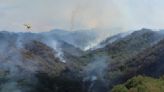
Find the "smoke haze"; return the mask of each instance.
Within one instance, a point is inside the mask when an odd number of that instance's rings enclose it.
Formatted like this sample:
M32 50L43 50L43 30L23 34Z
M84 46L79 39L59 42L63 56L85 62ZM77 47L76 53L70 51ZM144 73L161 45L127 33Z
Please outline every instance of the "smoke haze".
M106 33L110 33L111 34L134 29L139 29L143 27L146 27L154 29L159 29L163 28L164 23L163 16L164 15L161 9L164 8L163 6L164 1L162 0L127 0L122 1L118 0L63 0L45 0L47 1L39 0L34 0L36 1L30 0L26 1L18 0L1 0L0 7L0 16L1 14L0 23L0 29L2 30L13 31L26 31L23 25L24 23L28 23L32 25L33 26L32 30L33 32L48 31L52 29L61 28L67 30L90 29L97 29L100 34L103 29ZM120 29L118 30L112 30L114 29Z

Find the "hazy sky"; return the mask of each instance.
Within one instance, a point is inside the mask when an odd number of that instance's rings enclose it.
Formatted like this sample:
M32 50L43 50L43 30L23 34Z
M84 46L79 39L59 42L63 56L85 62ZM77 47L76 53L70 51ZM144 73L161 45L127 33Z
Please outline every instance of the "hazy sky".
M164 28L164 0L0 0L0 30L19 31L26 31L24 28L23 24L30 24L34 27L33 28L32 30L37 32L40 31L48 31L52 29L59 28L70 30L83 29L89 29L93 28L102 29L121 29L117 31L124 30L128 30L139 29L143 27L151 28L156 29Z

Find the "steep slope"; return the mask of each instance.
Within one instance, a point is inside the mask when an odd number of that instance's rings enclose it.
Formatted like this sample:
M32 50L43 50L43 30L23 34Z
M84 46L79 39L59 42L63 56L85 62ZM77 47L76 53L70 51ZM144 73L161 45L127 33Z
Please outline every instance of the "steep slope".
M60 75L59 74L63 69L64 71L64 65L65 67L64 63L61 62L59 57L57 57L55 50L54 50L46 45L40 42L36 41L32 41L32 42L27 43L24 45L24 49L21 49L23 57L23 61L28 62L32 61L34 62L36 66L32 66L35 67L39 68L38 69L37 71L44 72L48 74Z
M139 53L141 52L145 49L154 45L159 42L163 37L164 39L164 34L162 34L159 32L153 31L149 29L140 29L142 30L135 31L132 33L122 38L118 39L113 42L108 44L103 48L96 49L94 50L90 50L85 54L79 58L79 61L83 63L81 64L84 65L89 62L90 62L90 59L96 56L106 56L112 59L108 60L111 64L112 65L117 65L115 66L122 65L126 62L126 61L135 56Z
M22 47L17 46L15 39L12 40L14 41L9 42L8 43L7 38L3 44L5 49L1 49L0 54L0 86L1 84L0 91L3 92L30 92L32 91L35 85L38 85L38 79L36 75L36 74L40 73L44 73L47 75L56 76L60 75L60 71L61 72L65 69L65 65L60 61L59 57L56 57L56 53L55 50L54 50L43 43L42 43L38 41L30 41L26 43L22 44ZM6 37L9 39L8 34Z
M114 41L114 42L107 45L103 48L102 48L89 52L89 54L106 54L110 56L110 57L116 61L120 61L121 62L130 58L131 57L135 56L136 54L149 47L153 45L159 41L164 37L164 35L157 32L153 31L149 29L142 29L138 31L136 31L125 37L121 39Z
M89 63L91 59L96 56L106 56L110 58L110 59L107 60L109 64L108 69L108 73L107 71L106 77L109 82L109 87L110 89L113 85L124 82L128 79L136 75L141 74L146 74L146 67L148 65L147 63L143 63L144 70L139 70L138 67L138 65L134 66L132 66L132 62L134 61L130 59L135 58L136 60L139 56L138 55L145 52L146 53L153 50L149 49L148 52L146 49L150 48L155 45L159 45L157 44L162 38L163 40L164 35L159 32L153 31L149 29L141 29L143 30L136 31L127 36L117 40L107 45L103 48L98 49L91 51L79 58L79 61L83 63L80 65L87 65L88 61ZM158 67L162 68L156 71L155 66L154 67L152 70L154 69L154 73L159 73L159 75L158 76L162 74L163 73L162 69L163 65L162 64ZM148 57L143 54L144 55L139 57ZM139 72L139 71L143 71L143 73ZM141 63L143 61L141 60L140 60ZM152 75L156 75L154 74L152 73ZM139 60L137 61L138 62L140 61ZM148 69L150 68L151 67L147 68ZM163 57L158 57L161 58ZM153 63L152 64L153 66Z
M73 90L72 91L76 90L74 89L79 83L80 89L81 91L82 85L80 84L82 79L79 79L77 75L78 75L75 68L77 65L74 61L78 62L77 57L79 57L83 52L79 49L61 40L55 39L51 39L51 37L44 36L40 34L28 33L16 33L4 32L0 32L0 43L3 45L0 45L1 49L0 50L0 63L1 61L0 70L0 86L1 84L0 91L3 92L43 92L48 92L60 90L64 92L67 90ZM61 58L65 59L68 61L65 63L63 63ZM61 57L59 54L60 51L65 56ZM62 81L67 84L65 85L62 84ZM59 87L58 90L54 88ZM50 86L51 82L53 84ZM73 89L72 89L73 85L74 87Z
M161 40L159 43L152 47L147 49L131 59L127 61L126 66L130 68L127 70L130 70L129 73L130 73L130 71L133 73L131 74L142 74L155 77L158 77L164 74L164 61L163 63L164 59L164 40Z

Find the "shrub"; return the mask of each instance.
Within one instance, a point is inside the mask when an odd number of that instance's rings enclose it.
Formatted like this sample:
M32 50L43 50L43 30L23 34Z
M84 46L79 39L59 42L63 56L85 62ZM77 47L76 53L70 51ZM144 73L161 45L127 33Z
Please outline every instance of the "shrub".
M112 90L112 92L128 92L128 90L125 86L121 85L119 85L115 86Z

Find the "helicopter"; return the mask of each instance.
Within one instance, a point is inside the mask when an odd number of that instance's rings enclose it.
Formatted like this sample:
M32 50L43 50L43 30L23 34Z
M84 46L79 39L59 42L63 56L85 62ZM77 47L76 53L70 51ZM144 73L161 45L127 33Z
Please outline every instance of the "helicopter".
M28 30L32 29L32 26L28 24L24 24L25 28Z

